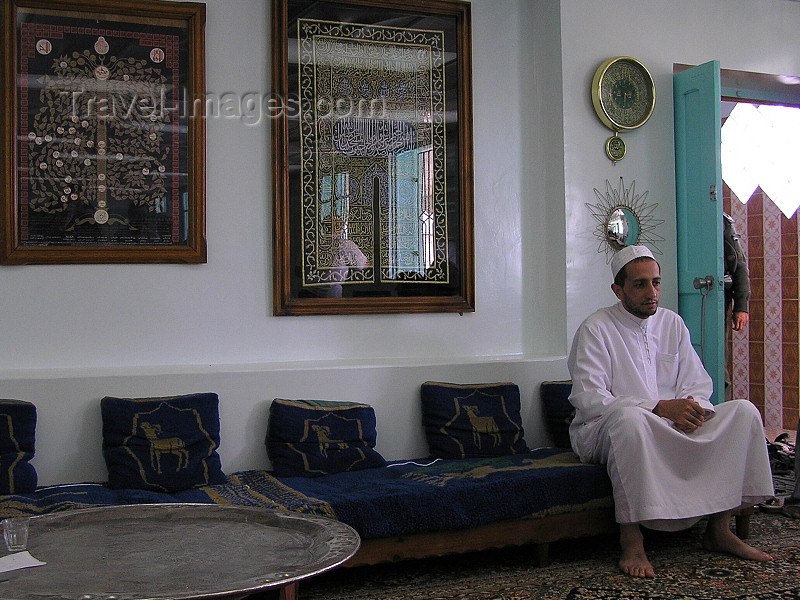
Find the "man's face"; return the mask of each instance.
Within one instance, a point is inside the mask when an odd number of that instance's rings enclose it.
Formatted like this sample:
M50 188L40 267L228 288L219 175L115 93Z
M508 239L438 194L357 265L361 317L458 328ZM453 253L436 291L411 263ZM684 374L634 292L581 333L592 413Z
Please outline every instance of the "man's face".
M658 307L661 281L659 264L654 260L642 260L628 263L625 267L627 274L624 286L612 285L612 289L627 311L639 318L645 319L654 314Z

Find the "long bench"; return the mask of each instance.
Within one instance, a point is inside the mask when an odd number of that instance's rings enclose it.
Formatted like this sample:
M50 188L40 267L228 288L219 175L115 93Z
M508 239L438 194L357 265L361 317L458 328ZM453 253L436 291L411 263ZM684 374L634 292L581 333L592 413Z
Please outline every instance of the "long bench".
M213 503L252 506L326 516L347 523L361 535L362 547L346 564L353 566L518 545L533 545L535 562L545 563L550 542L616 531L611 485L604 465L582 464L569 447L567 428L573 415L568 400L570 382L543 382L541 392L546 422L554 445L529 451L520 437L518 389L512 383L469 386L429 383L423 385L423 408L437 407L434 401L425 402L425 392L456 396L464 428L451 427L457 419L451 415L428 420L425 430L435 458L387 462L374 451L374 411L364 404L274 400L267 441L275 471L251 470L223 475L215 449L218 444L217 396L211 393L167 398L131 399L104 398L104 447L110 475L109 484L87 483L39 487L30 492L0 496L0 518L73 510L92 506L163 503ZM135 439L130 421L149 427L163 411L165 427L189 416L186 436L196 431L200 413L207 417L206 428L200 428L200 454L192 463L202 473L214 466L213 485L186 484L169 489L161 484L174 483L174 473L159 480L161 466L182 467L191 462L184 445L156 446L147 431ZM502 428L486 429L486 423L502 422L509 437L508 450L488 456L449 459L444 444L466 445L472 441L500 445ZM737 513L737 534L746 538L751 510ZM330 438L330 430L343 422L358 434L350 437ZM485 410L499 406L494 416L476 416L481 401ZM357 463L371 456L372 462L357 470L350 468L354 456ZM327 464L340 457L336 452L349 453L348 461ZM115 420L112 408L128 411ZM309 430L318 432L310 442L305 439ZM132 490L119 481L137 484ZM448 408L451 399L437 404ZM133 450L146 453L139 459ZM147 468L147 477L138 477Z
M173 502L235 504L321 515L336 519L353 527L362 538L362 548L347 564L351 566L534 543L537 562L546 562L548 544L554 540L611 532L615 527L610 486L603 467L581 464L570 450L545 448L518 455L482 459L393 461L382 467L313 478L275 476L268 471L252 470L231 474L224 484L200 487L168 494L143 490L112 489L100 484L81 484L40 488L29 494L0 496L0 517L35 515L99 505Z

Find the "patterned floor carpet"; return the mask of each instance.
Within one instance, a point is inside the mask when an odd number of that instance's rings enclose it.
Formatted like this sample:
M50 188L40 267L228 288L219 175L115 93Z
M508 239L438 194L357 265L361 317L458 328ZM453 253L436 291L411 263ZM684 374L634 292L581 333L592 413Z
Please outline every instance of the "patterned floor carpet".
M777 514L758 513L752 517L750 543L772 554L776 559L769 563L756 563L705 551L701 547L702 523L687 531L671 534L647 532L646 547L657 574L656 579L640 580L623 575L616 567L618 544L614 537L605 536L551 545L551 565L543 568L531 567L530 557L523 548L484 552L425 561L411 561L388 565L337 570L300 583L299 600L604 600L608 599L651 600L779 600L800 599L800 520Z

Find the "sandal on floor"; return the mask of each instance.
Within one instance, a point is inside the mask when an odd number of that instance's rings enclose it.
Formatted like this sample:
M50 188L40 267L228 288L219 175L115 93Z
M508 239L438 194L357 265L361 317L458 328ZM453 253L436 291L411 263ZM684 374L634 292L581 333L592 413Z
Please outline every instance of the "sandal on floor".
M758 505L759 511L766 513L781 513L784 508L784 498L780 497L774 497Z

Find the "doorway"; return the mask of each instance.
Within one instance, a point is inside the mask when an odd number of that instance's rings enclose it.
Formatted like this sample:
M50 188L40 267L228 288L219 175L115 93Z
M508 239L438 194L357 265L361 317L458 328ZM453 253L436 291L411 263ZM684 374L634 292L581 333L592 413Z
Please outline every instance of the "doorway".
M796 210L787 209L784 202L775 200L760 186L743 202L725 181L725 169L723 165L723 211L731 215L748 263L751 294L749 305L749 323L742 331L734 332L726 343L726 355L735 398L749 398L761 411L766 428L795 430L800 416L800 324L798 320L800 301L798 294L798 243L800 228ZM722 101L723 139L725 122L736 102Z

